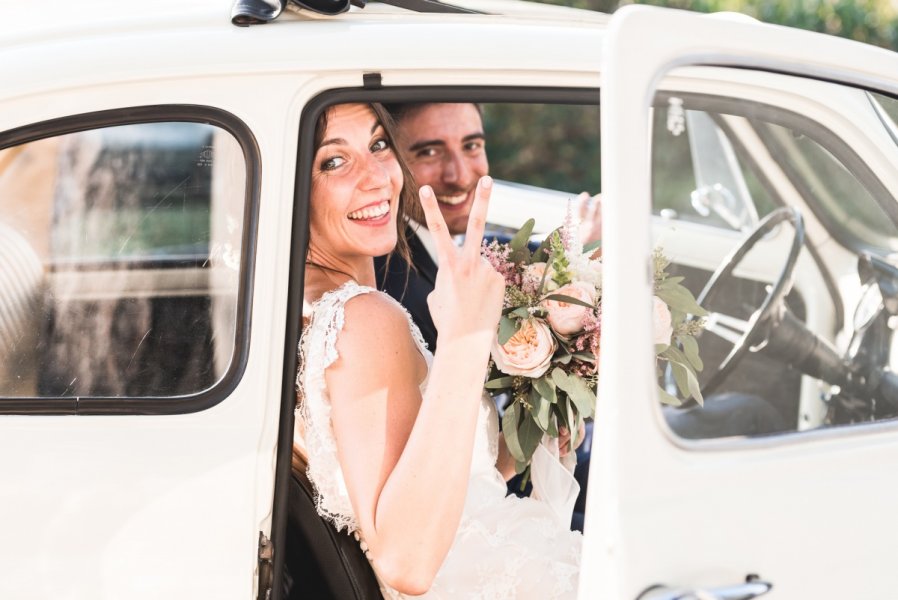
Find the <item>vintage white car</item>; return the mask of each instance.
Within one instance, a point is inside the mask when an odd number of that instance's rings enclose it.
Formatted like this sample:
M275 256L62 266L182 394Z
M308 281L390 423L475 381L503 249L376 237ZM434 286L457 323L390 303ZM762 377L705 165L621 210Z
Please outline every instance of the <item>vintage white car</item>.
M708 16L646 7L625 7L613 16L512 0L393 0L360 6L331 2L293 3L268 25L239 12L253 3L220 1L86 2L6 3L0 42L0 575L0 599L240 599L296 597L372 598L364 563L322 523L305 515L306 570L283 581L296 371L314 122L327 105L348 101L481 103L490 152L507 142L521 147L491 158L491 173L500 181L489 217L494 230L511 231L533 216L542 234L561 224L570 197L602 180L604 270L599 394L593 433L580 599L894 598L898 585L890 560L898 554L898 484L890 477L898 461L898 341L898 54L865 45L725 14ZM661 406L657 384L676 395L677 378L656 371L652 326L651 259L660 246L710 313L700 340L705 408ZM586 151L591 168L578 173L568 167ZM285 8L274 0L268 19Z

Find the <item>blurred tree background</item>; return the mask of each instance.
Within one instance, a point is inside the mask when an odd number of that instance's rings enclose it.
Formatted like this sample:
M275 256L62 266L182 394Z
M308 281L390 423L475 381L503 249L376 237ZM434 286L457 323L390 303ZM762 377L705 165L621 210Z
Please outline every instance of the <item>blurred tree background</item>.
M491 172L498 178L575 193L582 191L597 192L601 190L599 116L598 107L584 107L514 104L484 105L484 121L487 137ZM898 51L898 0L637 0L538 0L543 3L568 6L610 13L625 4L638 3L704 12L730 11L743 13L765 22L805 29L848 38Z
M732 11L746 14L765 22L800 28L840 36L898 51L898 10L892 0L641 0L637 2L614 0L539 0L543 3L569 6L611 13L624 4L645 4L704 12Z

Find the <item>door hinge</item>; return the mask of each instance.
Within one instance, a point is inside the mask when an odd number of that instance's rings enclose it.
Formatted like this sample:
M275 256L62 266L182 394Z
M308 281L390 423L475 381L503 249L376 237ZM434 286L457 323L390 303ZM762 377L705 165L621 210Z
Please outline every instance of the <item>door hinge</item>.
M258 573L259 575L258 600L270 600L272 593L273 564L274 550L274 545L261 531L259 536L258 557Z

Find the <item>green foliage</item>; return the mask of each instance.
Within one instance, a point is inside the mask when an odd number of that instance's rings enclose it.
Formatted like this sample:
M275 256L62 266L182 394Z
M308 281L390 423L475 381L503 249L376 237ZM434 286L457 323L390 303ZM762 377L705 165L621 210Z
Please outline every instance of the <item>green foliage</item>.
M898 11L891 0L635 0L539 0L543 3L569 6L610 13L623 4L638 3L704 12L734 11L746 14L766 22L835 35L891 49L898 50Z
M584 191L595 194L601 190L599 110L599 106L584 106L504 103L483 105L484 124L490 167L490 174L497 178L571 193L572 197Z

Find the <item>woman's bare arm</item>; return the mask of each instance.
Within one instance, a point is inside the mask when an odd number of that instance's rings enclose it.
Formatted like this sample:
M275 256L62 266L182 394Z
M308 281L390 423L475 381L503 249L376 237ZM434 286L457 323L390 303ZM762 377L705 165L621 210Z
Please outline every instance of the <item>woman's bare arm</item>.
M423 360L412 340L404 313L386 297L375 295L360 296L347 303L345 325L338 342L339 359L326 373L333 408L332 416L343 474L364 536L380 576L393 588L412 595L426 592L452 544L464 505L474 440L474 434L491 341L495 335L504 287L503 278L479 258L479 245L485 221L489 182L479 187L469 221L468 240L460 252L452 244L431 190L423 187L421 195L428 225L436 240L440 261L435 290L428 299L431 313L440 335L440 343L431 368L423 398L418 389L424 375Z

